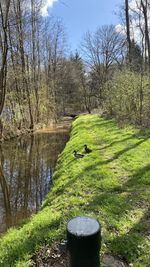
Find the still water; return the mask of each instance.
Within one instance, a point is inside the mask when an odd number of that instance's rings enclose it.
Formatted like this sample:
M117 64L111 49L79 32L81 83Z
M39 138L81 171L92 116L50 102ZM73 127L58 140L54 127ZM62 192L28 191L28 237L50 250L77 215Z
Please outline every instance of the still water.
M33 135L27 137L23 137L0 144L0 214L0 233L4 232L11 226L16 226L33 213L37 212L45 196L52 186L52 176L58 155L63 149L69 137L69 132L59 132L57 133L41 133Z

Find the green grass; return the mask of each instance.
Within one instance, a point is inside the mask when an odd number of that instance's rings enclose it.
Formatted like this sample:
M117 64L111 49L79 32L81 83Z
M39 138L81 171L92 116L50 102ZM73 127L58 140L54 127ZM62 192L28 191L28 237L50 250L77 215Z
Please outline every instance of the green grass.
M30 258L33 253L45 244L53 242L65 237L65 231L68 220L75 216L82 215L94 216L101 222L103 239L101 254L106 253L110 253L118 256L130 264L134 267L148 267L150 262L149 249L149 229L150 215L149 210L150 188L150 130L144 131L136 130L131 127L120 129L113 120L105 120L96 115L86 115L80 117L74 121L70 139L64 150L59 157L54 175L54 185L51 191L47 196L39 213L19 229L12 229L0 239L0 266L4 267L11 266L23 267L32 265ZM81 159L75 159L72 152L75 149L82 153L85 142L93 150L92 153L86 155Z

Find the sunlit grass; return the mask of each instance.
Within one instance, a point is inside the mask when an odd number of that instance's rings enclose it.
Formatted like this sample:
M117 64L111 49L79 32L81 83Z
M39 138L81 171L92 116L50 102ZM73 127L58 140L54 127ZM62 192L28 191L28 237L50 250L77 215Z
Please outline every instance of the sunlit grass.
M70 140L59 157L56 169L54 175L54 185L43 204L41 211L36 215L26 224L18 230L10 230L0 241L0 266L31 266L31 255L42 246L47 243L51 244L56 239L65 238L65 232L67 221L74 216L83 215L94 216L101 222L103 238L101 254L108 252L120 257L135 267L148 267L150 263L148 241L149 221L150 178L150 144L149 131L144 131L136 130L131 127L120 129L113 120L105 120L96 115L86 115L78 118L73 124ZM90 154L86 154L83 159L76 159L73 155L73 149L84 154L84 143L94 150Z

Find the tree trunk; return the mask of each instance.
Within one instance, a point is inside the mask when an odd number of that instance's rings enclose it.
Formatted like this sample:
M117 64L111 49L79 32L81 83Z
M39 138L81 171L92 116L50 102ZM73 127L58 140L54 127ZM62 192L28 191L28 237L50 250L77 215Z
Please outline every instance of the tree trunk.
M131 43L130 30L130 26L129 11L129 5L128 0L125 0L125 11L126 25L126 29L127 39L128 47L129 61L130 67L131 65Z
M147 49L148 57L148 67L150 71L150 39L149 34L148 19L148 4L147 0L145 0L143 3L143 0L141 0L141 5L144 18L145 30L145 41Z
M8 17L10 5L10 0L7 0L5 8L3 7L1 3L0 2L0 7L1 25L0 37L1 49L1 55L2 61L0 71L0 116L1 114L4 106L6 90L6 85L7 67L7 62L8 44L7 35Z

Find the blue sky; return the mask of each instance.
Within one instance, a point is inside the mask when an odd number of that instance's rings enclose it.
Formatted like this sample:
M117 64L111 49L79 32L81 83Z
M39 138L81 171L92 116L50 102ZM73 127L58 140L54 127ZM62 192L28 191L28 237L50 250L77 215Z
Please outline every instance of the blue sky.
M44 0L48 2L47 3L47 9L49 14L53 14L54 16L61 17L66 28L67 34L69 41L72 50L78 49L79 45L84 34L86 32L89 30L93 32L97 29L97 27L102 25L109 24L119 24L119 18L114 13L122 3L122 0L65 0Z

